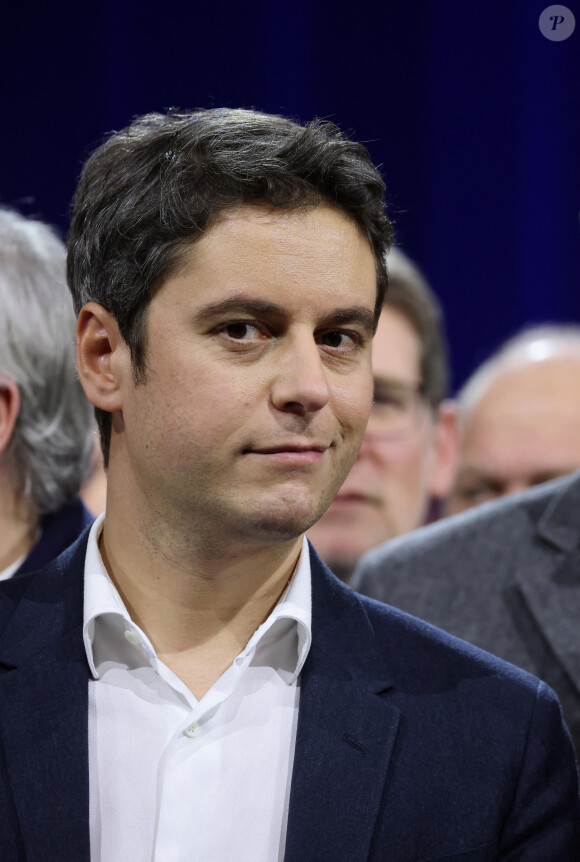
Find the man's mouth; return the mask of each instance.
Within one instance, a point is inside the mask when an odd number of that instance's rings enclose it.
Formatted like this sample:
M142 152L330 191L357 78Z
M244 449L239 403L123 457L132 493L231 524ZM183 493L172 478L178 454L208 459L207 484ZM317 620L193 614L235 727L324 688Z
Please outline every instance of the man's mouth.
M351 492L339 492L332 502L331 506L335 508L362 505L376 505L379 501L371 495L364 493L355 491Z
M310 441L305 442L295 442L279 443L268 446L253 446L246 449L244 454L261 458L265 461L279 462L296 465L318 463L323 457L325 452L331 448L329 444Z
M287 452L292 453L313 452L317 452L321 453L330 447L324 444L310 443L299 444L293 443L282 444L264 447L255 447L249 450L254 453L267 455L272 454L278 454Z

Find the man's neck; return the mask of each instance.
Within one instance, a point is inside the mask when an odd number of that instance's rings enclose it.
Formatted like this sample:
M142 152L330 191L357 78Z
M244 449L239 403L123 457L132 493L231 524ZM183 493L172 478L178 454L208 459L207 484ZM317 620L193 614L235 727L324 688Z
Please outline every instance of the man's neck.
M181 543L158 528L154 537L145 534L140 526L118 517L108 504L100 545L102 559L133 620L149 637L158 655L187 685L198 698L214 683L244 647L254 632L267 617L282 595L295 569L302 545L302 537L283 543L260 547L222 547L209 556L206 548L199 549L190 536Z

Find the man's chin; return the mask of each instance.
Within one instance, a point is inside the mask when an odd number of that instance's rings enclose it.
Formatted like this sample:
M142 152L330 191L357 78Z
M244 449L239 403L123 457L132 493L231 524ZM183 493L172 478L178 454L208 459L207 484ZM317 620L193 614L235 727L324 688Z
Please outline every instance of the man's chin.
M261 514L254 511L251 517L247 518L245 524L240 523L241 531L247 537L253 536L259 541L264 540L277 542L284 542L293 540L307 532L320 517L319 512L309 507L299 511L295 508L278 511L273 507Z
M305 533L322 518L332 500L330 493L319 494L311 489L300 487L285 486L268 493L256 496L252 502L247 499L243 512L239 506L236 521L237 532L249 539L253 537L259 541L263 540L279 542L290 541Z

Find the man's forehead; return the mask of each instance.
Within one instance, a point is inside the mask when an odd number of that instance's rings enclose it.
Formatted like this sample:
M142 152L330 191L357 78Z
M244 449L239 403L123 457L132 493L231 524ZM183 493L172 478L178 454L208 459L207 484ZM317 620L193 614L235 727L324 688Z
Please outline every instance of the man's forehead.
M460 396L460 407L466 424L476 412L504 403L508 405L525 404L532 398L536 400L541 395L551 400L560 392L565 400L577 400L580 396L580 388L575 384L580 375L580 342L569 345L543 342L532 343L507 354L496 361L491 360L479 369L465 386Z
M241 232L248 233L248 227L253 228L252 232L258 240L265 230L271 233L274 229L282 240L285 234L298 235L303 232L305 240L312 238L312 217L320 216L324 223L318 230L324 229L325 241L332 241L333 235L338 245L338 250L344 246L345 228L353 235L364 241L374 259L374 251L371 244L351 215L340 207L324 201L308 203L293 207L276 207L263 201L252 203L241 203L216 211L206 226L204 231L189 242L185 241L183 245L184 249L193 251L197 245L202 244L216 234L234 239Z
M171 284L174 301L184 303L199 316L207 318L223 313L254 312L271 317L308 309L322 317L331 314L335 323L357 322L374 331L377 290L377 274L370 246L353 227L351 221L332 208L323 206L304 208L288 212L251 206L230 210L199 239L183 248L179 261L159 286L155 306Z
M466 426L491 421L497 421L502 418L541 414L577 416L580 423L580 388L577 383L580 378L580 353L531 362L510 368L490 379L487 386L466 412L465 421Z
M419 336L414 326L405 314L396 307L385 303L382 309L373 343L373 366L376 378L384 378L409 383L419 383L421 376L421 344Z
M199 237L181 242L175 254L175 264L166 278L182 274L190 267L209 266L217 268L231 264L231 254L236 254L236 265L242 277L245 267L257 272L274 260L280 265L289 266L289 275L300 272L318 261L324 271L334 271L352 279L371 278L375 287L377 279L373 249L354 221L338 208L321 204L291 210L266 207L261 205L243 206L228 209L211 222Z

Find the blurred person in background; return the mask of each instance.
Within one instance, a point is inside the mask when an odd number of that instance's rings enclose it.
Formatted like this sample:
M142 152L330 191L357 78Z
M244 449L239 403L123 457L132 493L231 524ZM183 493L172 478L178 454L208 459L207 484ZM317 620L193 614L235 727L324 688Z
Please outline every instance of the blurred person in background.
M81 483L87 473L92 451L94 424L92 409L78 381L75 360L75 317L65 278L65 250L63 244L48 226L3 208L0 212L0 415L0 580L32 571L46 564L70 544L92 519L78 496Z
M449 500L448 513L455 514L476 505L570 473L580 466L580 326L551 325L531 328L509 340L478 369L465 384L458 395L458 406L462 432L460 462L455 486Z
M360 556L373 547L416 528L426 521L432 503L446 498L453 484L458 446L456 411L451 402L444 400L448 387L449 372L442 313L437 299L415 264L400 249L392 248L387 257L389 284L372 349L374 399L366 434L358 458L333 503L308 534L317 551L333 571L348 583Z
M351 584L355 590L427 621L540 677L556 691L578 755L580 759L580 507L580 471L568 476L475 507L372 550L360 562Z
M462 461L450 508L458 514L372 551L361 561L351 583L354 589L423 619L539 676L557 692L579 757L580 752L580 472L573 472L580 464L580 326L549 326L531 328L510 340L476 372L459 393L459 408L463 426Z

